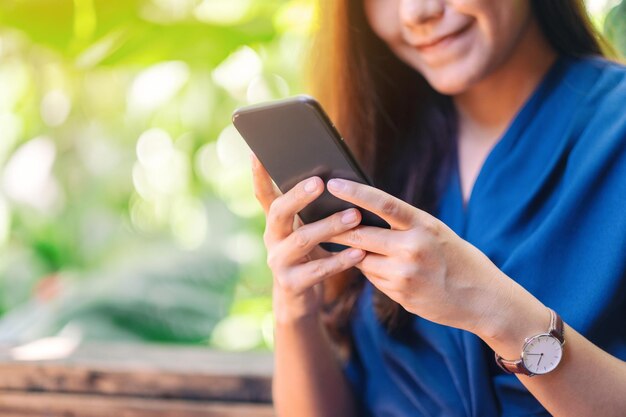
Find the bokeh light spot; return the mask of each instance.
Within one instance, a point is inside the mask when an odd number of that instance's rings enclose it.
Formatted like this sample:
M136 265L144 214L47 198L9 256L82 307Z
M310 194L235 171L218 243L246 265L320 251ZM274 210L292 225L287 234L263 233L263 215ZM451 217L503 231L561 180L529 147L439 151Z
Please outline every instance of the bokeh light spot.
M170 61L154 65L143 71L135 78L130 89L128 97L128 104L130 112L149 112L154 110L173 98L187 82L190 75L190 71L188 67L184 62L176 61Z
M252 3L251 0L204 0L194 9L194 14L197 19L202 22L216 24L227 25L231 25L239 22L247 15Z
M59 126L65 122L71 111L71 100L62 90L54 90L49 92L43 97L40 108L42 119L47 125L52 127Z

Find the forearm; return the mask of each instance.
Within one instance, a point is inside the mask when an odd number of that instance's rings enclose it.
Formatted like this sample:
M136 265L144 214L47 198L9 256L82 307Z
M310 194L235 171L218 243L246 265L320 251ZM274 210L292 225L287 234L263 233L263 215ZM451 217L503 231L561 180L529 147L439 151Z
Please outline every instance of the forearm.
M339 415L348 417L356 415L354 408L354 400L347 382L342 372L340 363L333 350L329 339L318 316L309 316L293 322L275 322L275 369L273 387L274 404L278 416L314 416L318 417Z
M565 341L563 358L557 369L548 374L529 377L525 375L516 374L522 383L554 417L602 417L624 416L626 412L626 363L599 348L565 323ZM549 323L548 308L516 283L511 283L510 292L514 296L502 298L503 304L496 310L501 312L490 328L477 333L492 349L506 359L519 358L524 338L546 331Z
M547 375L534 377L520 376L520 380L527 388L554 417L590 417L601 416L605 417L624 416L626 412L626 363L600 349L569 326L565 325L566 343L564 356L562 362L555 371Z

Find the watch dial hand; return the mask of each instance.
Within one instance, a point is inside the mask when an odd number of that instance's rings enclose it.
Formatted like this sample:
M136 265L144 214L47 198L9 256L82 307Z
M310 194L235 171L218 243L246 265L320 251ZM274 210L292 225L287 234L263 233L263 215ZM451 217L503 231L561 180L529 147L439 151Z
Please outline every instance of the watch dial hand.
M538 367L540 363L543 356L543 353L542 353L537 364Z

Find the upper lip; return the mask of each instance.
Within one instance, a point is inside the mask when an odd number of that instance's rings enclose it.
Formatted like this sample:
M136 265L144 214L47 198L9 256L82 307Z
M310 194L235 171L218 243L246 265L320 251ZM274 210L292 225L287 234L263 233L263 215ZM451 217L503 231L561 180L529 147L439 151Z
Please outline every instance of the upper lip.
M469 21L468 23L453 31L441 36L436 37L432 39L414 43L414 46L418 48L425 48L433 46L450 37L455 36L467 29L471 24Z

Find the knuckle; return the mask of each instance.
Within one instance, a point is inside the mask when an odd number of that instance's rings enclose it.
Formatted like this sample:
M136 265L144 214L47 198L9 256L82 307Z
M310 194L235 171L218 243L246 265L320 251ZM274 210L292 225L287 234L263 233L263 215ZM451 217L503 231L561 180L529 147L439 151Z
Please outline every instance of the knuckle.
M404 284L405 281L408 277L408 270L400 265L396 265L392 270L391 273L394 278L395 284L399 287Z
M276 277L276 282L280 289L285 292L289 294L296 294L298 291L298 284L286 274L282 274Z
M354 264L354 259L352 259L348 253L348 251L344 251L338 258L336 263L335 263L337 267L341 267L345 268L346 266L350 266Z
M422 254L422 248L420 242L416 238L412 238L407 240L400 245L400 252L401 256L405 259L412 260L414 261L419 260Z
M329 274L329 268L324 263L320 262L317 262L312 265L311 266L310 273L313 277L317 278L321 278Z
M386 253L395 253L396 251L396 245L394 241L389 239L385 239L381 238L379 241L383 251Z
M397 210L397 205L395 200L389 197L385 197L381 203L381 210L385 215L392 216L396 214Z
M285 223L286 222L291 222L292 217L289 213L285 212L285 205L283 201L279 201L271 204L267 217L267 222L272 225Z
M305 189L306 185L312 180L311 178L307 178L299 183L297 187L295 187L295 193L294 197L298 199L303 199L308 198L309 194ZM315 185L318 186L317 181L315 181Z
M317 193L310 193L305 190L306 185L312 180L307 178L296 185L290 192L290 197L295 201L304 201L313 197L312 195Z
M442 231L443 231L441 222L436 219L429 216L429 217L425 219L422 221L424 230L430 235L434 237L437 237L441 235Z
M413 265L404 265L401 269L401 280L403 284L407 284L414 279L417 273L417 268Z
M273 223L277 222L282 218L281 211L283 198L277 198L270 204L267 217L268 222Z
M348 229L353 226L349 224L344 224L342 221L342 217L344 216L344 212L340 212L333 215L329 227L330 227L330 231L334 233L334 234L343 232L343 231Z
M329 220L329 222L328 226L330 230L331 231L335 233L340 232L342 228L342 226L344 226L341 221L343 214L342 212L338 212L333 215Z
M306 248L310 243L310 238L306 228L302 227L293 232L293 240L294 244L297 248L302 249Z
M273 270L277 269L278 265L278 258L275 253L276 252L271 251L267 253L266 262L268 266L271 270Z
M412 278L408 271L403 269L397 269L393 275L393 281L390 285L391 289L399 294L407 293L411 291L410 289L412 285Z
M348 233L347 237L349 242L356 245L362 243L363 237L361 232L357 229L351 229Z
M356 257L356 258L346 253L337 260L332 266L333 272L337 273L344 270L354 267L359 263L362 270L366 270L368 268L368 264L362 263L367 260L367 254L365 251L361 251L360 256Z

